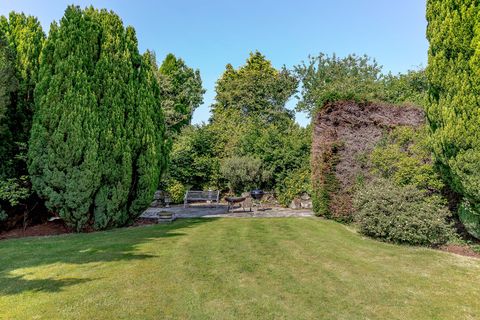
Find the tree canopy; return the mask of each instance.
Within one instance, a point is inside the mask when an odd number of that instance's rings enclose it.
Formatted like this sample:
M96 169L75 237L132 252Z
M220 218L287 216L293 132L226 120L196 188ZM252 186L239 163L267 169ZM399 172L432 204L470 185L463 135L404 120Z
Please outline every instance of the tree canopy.
M303 111L313 116L319 108L322 108L326 102L341 100L373 100L377 99L380 91L379 81L381 77L381 67L375 60L366 56L358 56L354 54L350 54L344 58L340 58L333 54L332 57L322 53L315 57L310 57L309 61L301 64L295 67L296 73L302 84L302 92L301 99L297 105L297 111Z
M191 123L193 113L197 107L203 103L203 95L205 91L202 86L202 82L199 70L195 70L187 66L185 62L181 59L172 54L168 54L158 69L157 74L162 96L162 108L164 112L167 128L171 133L178 134L183 127Z
M296 107L296 111L305 112L311 117L328 102L333 102L343 100L353 100L359 102L366 102L379 101L400 104L410 103L420 106L424 106L428 86L424 69L410 70L404 74L393 75L392 73L383 74L381 66L373 59L365 55L361 56L350 54L345 57L341 58L334 54L330 56L320 52L318 56L310 57L308 61L294 67L295 73L301 83L301 92L300 99Z
M235 113L243 117L248 117L257 119L264 123L269 123L283 121L293 119L293 112L287 109L285 105L289 98L295 93L298 82L290 73L286 68L278 70L273 67L270 61L266 59L259 51L251 53L245 64L236 71L231 64L228 64L225 71L216 84L216 92L215 103L212 105L213 121L220 117L222 113Z

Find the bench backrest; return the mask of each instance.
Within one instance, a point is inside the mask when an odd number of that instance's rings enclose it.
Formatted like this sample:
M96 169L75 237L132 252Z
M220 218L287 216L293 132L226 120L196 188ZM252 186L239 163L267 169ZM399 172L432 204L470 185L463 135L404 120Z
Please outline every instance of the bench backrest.
M196 191L188 190L185 195L185 199L190 200L217 200L219 195L219 191L217 190L203 191Z

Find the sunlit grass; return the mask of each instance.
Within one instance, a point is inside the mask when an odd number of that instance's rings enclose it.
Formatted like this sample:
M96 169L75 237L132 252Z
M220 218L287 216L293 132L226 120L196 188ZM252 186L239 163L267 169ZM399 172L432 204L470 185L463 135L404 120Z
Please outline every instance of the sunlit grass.
M458 256L427 249L391 245L364 238L336 223L313 218L303 219L281 218L275 219L211 219L178 221L172 224L132 228L99 233L0 241L0 319L328 319L477 319L480 311L480 260Z

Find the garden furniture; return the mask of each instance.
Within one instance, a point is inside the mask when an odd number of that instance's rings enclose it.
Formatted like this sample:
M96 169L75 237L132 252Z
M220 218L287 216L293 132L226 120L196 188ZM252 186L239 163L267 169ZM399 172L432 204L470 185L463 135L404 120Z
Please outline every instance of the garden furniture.
M218 207L220 191L219 190L197 191L192 190L188 190L185 194L184 199L184 208L186 208L187 207L189 203L196 202L202 202L204 201L208 203L214 203L215 201L215 207Z

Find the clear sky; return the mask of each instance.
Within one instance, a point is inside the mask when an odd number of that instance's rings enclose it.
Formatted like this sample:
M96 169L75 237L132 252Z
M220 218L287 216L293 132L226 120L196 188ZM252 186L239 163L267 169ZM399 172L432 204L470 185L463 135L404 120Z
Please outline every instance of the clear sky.
M384 67L384 71L403 72L421 65L426 66L428 43L425 38L425 0L244 0L231 1L227 0L178 0L174 1L150 0L70 1L56 0L0 0L0 16L14 10L37 16L47 31L52 20L60 20L67 5L74 3L83 7L91 4L98 8L108 8L120 15L126 25L135 26L141 52L147 49L155 51L159 61L170 52L184 59L189 66L199 69L207 92L204 97L205 104L195 111L193 122L198 123L209 119L209 107L213 100L215 83L224 70L227 63L238 66L243 64L251 51L260 50L277 67L284 65L290 67L320 52L335 53L341 56L351 53L366 54L375 58ZM297 115L297 121L304 125L309 121L303 115ZM288 103L290 108L295 104L294 100Z

